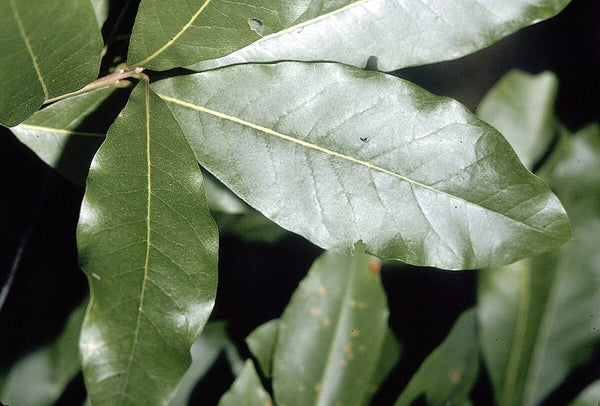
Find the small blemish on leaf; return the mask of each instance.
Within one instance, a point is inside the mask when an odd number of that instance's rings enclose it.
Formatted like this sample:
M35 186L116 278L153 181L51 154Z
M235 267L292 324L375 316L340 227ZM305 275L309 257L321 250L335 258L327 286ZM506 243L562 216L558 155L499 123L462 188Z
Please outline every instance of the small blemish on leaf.
M368 137L360 137L360 140L365 143L368 143L369 140Z
M380 275L381 269L381 262L379 261L373 261L369 263L368 266L369 271L375 275Z
M260 19L256 18L250 18L248 19L248 23L249 25L251 30L256 32L260 37L264 37L264 36L269 34L270 33L268 29Z

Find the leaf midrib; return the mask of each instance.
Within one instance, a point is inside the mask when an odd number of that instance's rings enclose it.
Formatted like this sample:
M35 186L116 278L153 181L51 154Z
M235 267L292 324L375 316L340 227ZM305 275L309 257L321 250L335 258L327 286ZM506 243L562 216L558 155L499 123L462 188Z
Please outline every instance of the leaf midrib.
M19 30L20 35L24 41L27 50L30 57L32 61L33 66L35 70L44 93L44 98L47 99L49 98L49 93L47 87L43 78L42 74L32 47L28 37L27 37L24 25L19 13L16 5L15 0L9 0L12 11Z
M105 137L105 134L95 133L81 132L72 130L49 127L33 125L25 124L22 123L15 127L16 129L20 128L26 130L30 130L47 132L68 135L86 136L101 137Z
M128 360L128 364L125 373L126 377L121 387L119 398L119 404L122 404L131 375L131 371L135 354L139 340L139 335L143 310L144 299L149 268L149 260L151 243L150 239L151 233L151 225L150 221L151 215L151 200L152 190L151 183L152 179L151 174L150 135L150 120L149 89L148 84L146 81L145 106L146 144L147 184L147 201L146 224L146 249L143 269L144 269L142 284L140 291L140 298L136 323L132 344L132 348Z
M152 54L143 60L131 66L136 67L141 66L150 61L159 55L176 42L179 37L184 34L187 30L204 10L212 0L205 0L205 1L196 12L190 19L173 38L166 42L165 44Z
M268 128L219 111L214 110L159 93L156 94L164 100L230 121L277 137L296 144L361 165L373 170L395 177L409 183L462 202L467 205L479 208L514 222L538 233L546 235L552 238L556 238L553 234L544 230L536 228L528 224L508 216L506 214L495 211L446 192L396 173L384 168L362 160L320 146L300 139L295 138Z

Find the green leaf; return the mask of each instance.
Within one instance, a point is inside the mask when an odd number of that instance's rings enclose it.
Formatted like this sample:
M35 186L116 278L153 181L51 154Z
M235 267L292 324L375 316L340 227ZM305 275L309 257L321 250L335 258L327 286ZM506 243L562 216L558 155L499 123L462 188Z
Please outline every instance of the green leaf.
M554 152L549 158L547 163L540 171L542 175L553 187L557 189L561 199L575 203L593 196L600 184L600 124L592 123L577 132L572 138L563 134Z
M49 406L54 404L70 382L80 370L77 342L85 309L85 302L72 312L62 333L55 341L39 349L17 362L8 372L7 376L3 378L4 384L0 386L0 401L8 405L31 406Z
M96 78L99 69L102 38L89 0L46 0L42 2L34 0L5 0L0 2L0 15L4 17L0 29L0 47L2 54L0 61L0 93L2 97L0 104L0 123L7 126L14 126L33 114L42 104L44 100L79 89Z
M209 322L198 339L193 344L190 351L192 359L192 363L186 372L169 404L171 406L179 406L188 405L190 396L197 383L209 370L225 347L232 345L232 344L227 334L224 322Z
M481 346L498 402L501 406L538 404L577 366L586 360L600 338L600 276L600 197L597 193L600 183L596 183L593 192L582 198L572 194L572 190L589 188L590 177L587 173L591 165L597 167L600 163L600 143L590 144L585 136L563 140L563 146L555 153L563 158L554 161L554 176L549 177L565 204L573 225L574 240L555 252L516 263L506 267L484 271L480 273L478 310L481 327ZM582 162L577 172L575 162ZM563 148L575 154L566 153Z
M94 405L162 405L168 402L190 363L190 347L202 331L214 304L217 276L217 232L205 202L201 173L184 137L165 105L154 93L145 91L142 83L135 88L127 105L111 127L91 166L78 226L78 244L80 264L88 276L91 293L90 305L83 325L80 346L88 395Z
M270 396L263 387L251 360L247 360L244 368L242 372L237 378L231 388L223 395L218 404L220 406L272 406L272 401Z
M507 139L513 147L524 164L530 169L539 160L546 151L554 135L555 119L553 113L553 109L558 86L558 81L555 75L549 72L534 75L518 70L513 70L504 76L488 93L484 98L478 110L478 116L499 130Z
M279 334L273 359L272 371L275 399L278 404L319 405L365 405L372 392L371 385L388 330L387 324L388 312L385 293L379 275L380 263L377 259L356 250L354 257L328 252L315 261L307 276L299 285L279 322Z
M76 184L84 185L90 163L96 151L101 144L109 125L104 114L100 120L99 109L113 93L114 88L105 88L63 100L35 113L32 117L11 130L20 141L31 149L41 159L48 165Z
M261 325L252 332L245 340L251 353L257 360L263 374L267 378L271 377L272 358L278 334L279 319L275 319Z
M153 87L167 103L183 130L199 162L240 197L282 227L302 235L321 247L349 254L355 241L361 240L367 244L369 253L385 258L395 258L409 263L450 269L487 267L507 263L559 245L570 237L568 220L560 203L544 183L525 169L507 142L498 132L476 118L463 106L452 100L435 96L401 79L375 72L368 72L334 64L281 63L273 65L243 65L159 81Z
M425 394L428 405L434 406L439 405L461 405L467 403L469 394L477 376L479 368L478 333L477 318L475 309L470 309L461 315L442 344L431 353L423 363L395 404L395 406L411 405L420 395Z
M143 66L155 70L166 70L171 68L189 65L204 59L212 59L226 55L260 38L259 30L251 28L256 16L260 16L265 25L274 24L282 29L282 23L295 16L295 6L291 4L276 4L274 8L271 0L255 0L250 4L238 2L234 4L224 0L173 0L166 2L159 0L142 0L139 7L130 42L128 54L129 65ZM308 0L304 0L297 6L302 7Z
M459 2L435 1L358 0L318 1L274 1L256 14L244 14L263 22L263 27L274 31L245 48L217 61L200 62L189 67L195 70L203 70L235 64L253 62L272 62L285 60L306 61L333 61L364 68L370 57L375 57L379 70L390 71L404 67L420 65L458 58L483 48L524 27L553 16L569 4L569 0L523 0L519 1L467 0ZM210 44L220 44L224 35L217 31L209 34L202 40ZM281 23L270 18L274 11L281 19ZM240 18L237 27L242 30L244 23ZM201 58L208 59L213 55L206 53ZM183 64L188 60L179 59ZM235 13L228 10L227 15Z
M586 388L574 401L570 403L570 406L597 406L600 398L600 380L597 380Z
M233 3L223 0L180 0L165 2L158 0L143 0L140 5L129 48L129 63L157 70L187 66L198 71L245 62L269 62L285 60L310 61L335 61L363 68L370 57L376 56L381 70L389 71L404 67L457 58L487 46L523 27L553 16L568 4L570 0L532 0L508 3L491 0L466 1L459 4L427 1L405 4L390 0L340 0L336 1L284 0L276 1L258 0ZM221 57L225 57L216 61L202 62ZM413 44L427 44L417 47Z
M95 14L98 25L101 29L109 14L110 0L90 0Z
M379 357L378 362L371 380L371 388L369 396L372 396L380 387L389 374L395 366L400 358L401 346L393 332L388 328Z

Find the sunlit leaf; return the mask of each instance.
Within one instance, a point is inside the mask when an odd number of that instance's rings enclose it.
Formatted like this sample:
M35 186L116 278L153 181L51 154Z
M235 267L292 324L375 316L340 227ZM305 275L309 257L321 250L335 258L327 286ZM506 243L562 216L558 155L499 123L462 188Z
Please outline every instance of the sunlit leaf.
M385 293L379 275L380 263L377 259L361 252L365 246L360 246L352 257L328 252L315 261L307 276L300 284L280 319L278 337L274 354L272 370L275 399L278 404L351 405L366 405L372 392L372 385L388 329L387 324L388 312Z
M423 363L395 404L395 406L411 405L420 395L425 395L428 405L434 406L439 405L461 405L468 401L469 394L477 376L479 368L478 333L477 318L475 310L471 309L461 315L442 344L431 353Z
M600 169L600 142L585 131L572 139L564 139L555 153L560 159L551 159L553 166L546 170L547 177L567 208L573 227L574 240L554 252L500 268L483 271L480 277L478 310L481 326L481 345L499 406L538 404L577 366L586 361L600 337L600 268L600 201L598 176L588 174L589 169ZM584 190L588 190L586 197L578 196ZM597 183L590 190L594 178Z
M53 342L35 351L19 361L11 368L3 379L4 383L0 387L0 401L7 405L32 406L46 406L54 405L57 400L70 382L80 370L80 366L77 343L86 303L84 303L71 314L61 335Z
M251 360L247 360L244 368L242 372L237 378L231 388L223 395L218 404L220 406L272 406L272 401L270 396L263 387Z
M78 243L80 263L88 277L91 293L90 305L83 324L80 342L85 380L89 397L94 405L162 405L168 402L190 364L190 347L202 330L214 304L216 283L217 232L208 211L204 196L201 173L185 139L163 102L151 92L147 94L142 83L134 91L127 105L111 127L91 166L78 226Z
M435 96L403 80L376 72L368 72L334 64L281 63L273 65L241 65L193 75L175 77L158 82L153 87L167 103L183 130L199 162L244 200L282 227L302 235L321 247L347 253L358 239L366 242L369 252L384 258L395 258L409 263L453 269L486 267L510 262L559 245L570 237L568 220L560 203L545 184L526 170L504 138L455 101Z
M99 69L102 40L90 0L2 0L0 4L0 15L3 21L0 25L0 48L2 52L0 59L0 124L14 126L27 118L39 108L44 100L79 89L96 78Z
M478 116L499 130L507 139L513 147L524 164L531 169L536 162L545 152L554 135L555 123L553 112L554 103L558 86L558 81L555 75L549 72L534 75L518 70L514 70L505 75L488 93L483 100L478 110Z
M277 338L279 319L275 319L263 324L257 328L246 338L246 342L250 351L257 360L262 372L266 378L271 376L272 358Z
M258 0L234 3L224 0L178 0L166 2L155 0L142 0L130 43L129 64L137 64L158 70L191 65L192 69L201 70L245 62L269 62L285 60L314 61L335 61L363 68L371 56L377 57L380 70L388 71L404 67L457 58L487 46L523 27L553 16L568 4L570 0L536 0L501 2L490 0L467 0L459 4L439 1L343 0L316 2L309 0ZM239 51L218 61L200 62L225 56L235 51Z
M261 24L264 37L239 51L216 61L200 62L190 67L195 70L203 70L240 63L255 62L272 62L285 60L306 61L333 61L364 68L370 58L374 57L375 67L383 71L392 71L403 67L419 65L457 58L481 49L526 26L553 16L568 4L570 0L513 0L509 1L483 0L444 1L438 0L381 0L293 1L268 2L264 9L254 14L246 14ZM207 36L205 41L210 44L221 44L222 33L215 32ZM273 20L272 15L280 17L281 21ZM208 59L209 55L204 53L201 59ZM243 28L241 19L236 27Z
M32 117L11 130L21 142L29 147L41 159L68 179L80 185L84 185L90 163L94 154L104 139L105 134L111 122L111 116L116 117L116 112L112 114L101 108L113 92L115 88L105 88L63 100L35 113ZM111 106L116 103L109 98Z
M90 0L99 26L101 29L108 16L109 12L110 0Z

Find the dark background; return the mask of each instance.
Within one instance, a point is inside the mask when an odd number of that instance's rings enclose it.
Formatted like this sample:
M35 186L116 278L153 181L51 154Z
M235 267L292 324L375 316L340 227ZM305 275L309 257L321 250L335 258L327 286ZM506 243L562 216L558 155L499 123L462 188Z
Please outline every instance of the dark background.
M83 190L53 172L4 128L0 128L0 283L4 283L23 237L28 236L15 281L5 306L0 313L0 371L31 350L52 340L60 331L69 313L86 296L87 284L76 258L75 229ZM575 0L562 13L552 19L522 30L491 47L459 60L400 70L394 74L414 82L434 93L455 98L474 111L481 98L498 79L512 68L518 68L534 73L550 70L559 76L559 90L556 111L560 120L573 131L592 121L600 120L600 2L595 0ZM218 296L213 319L229 321L229 332L240 348L243 357L250 356L243 344L244 337L259 324L279 316L297 285L321 250L299 237L290 234L274 245L250 243L231 237L222 237ZM460 313L475 303L476 272L471 271L453 272L385 265L382 274L391 312L390 324L404 346L401 362L373 401L374 405L390 404L423 360L443 339ZM593 380L600 378L600 356L597 351L593 361L576 370L546 401L545 405L565 405ZM214 405L234 380L223 356L195 390L195 404ZM85 396L81 374L70 386L58 403L62 405L80 405ZM475 405L493 404L489 380L482 371L472 396ZM131 23L131 15L123 18L122 31ZM118 63L118 54L109 60Z

